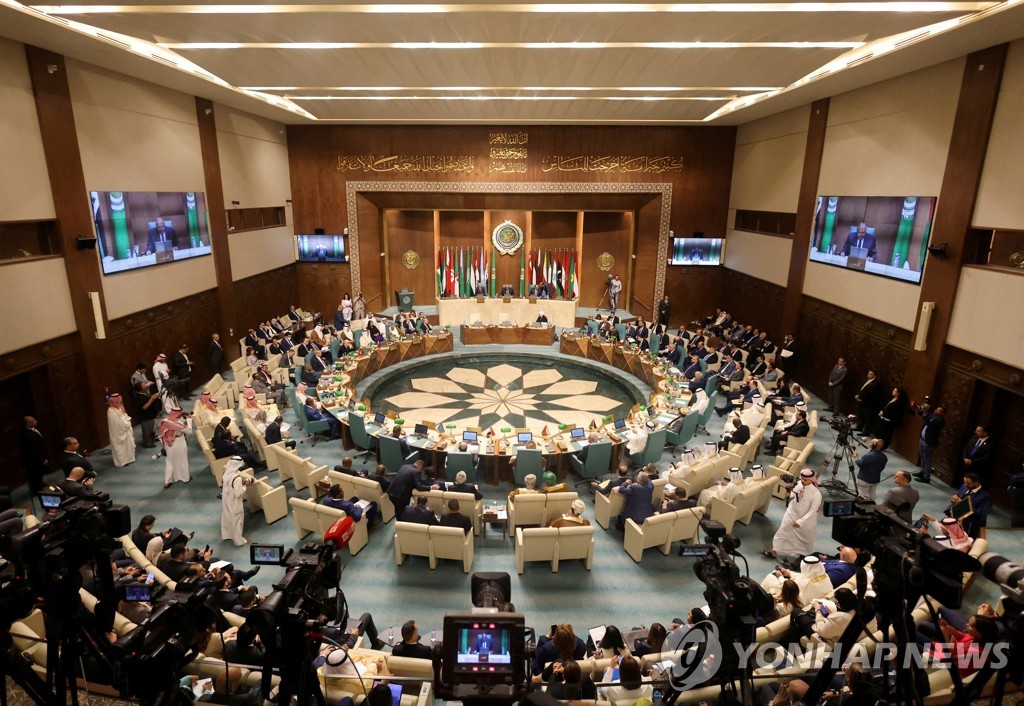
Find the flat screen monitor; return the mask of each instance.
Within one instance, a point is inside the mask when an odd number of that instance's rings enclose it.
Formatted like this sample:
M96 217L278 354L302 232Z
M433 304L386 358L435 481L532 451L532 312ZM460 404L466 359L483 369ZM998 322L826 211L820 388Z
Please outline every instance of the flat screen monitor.
M375 413L374 418L375 423L379 425L383 425L386 418L385 414L377 412L379 413Z
M296 259L300 262L322 262L339 263L348 262L346 243L347 235L295 235L296 243Z
M618 430L624 429L626 426L626 420L623 418L619 418L614 421L614 428Z
M260 544L250 544L250 564L255 565L280 565L284 551L283 545Z
M516 683L525 676L524 643L524 620L520 614L498 613L490 615L451 614L445 615L442 669L449 684Z
M809 255L811 261L914 283L920 283L936 206L937 197L907 196L818 196Z
M168 263L211 254L211 245L205 198L203 192L145 192L91 191L90 196L98 251L104 275L108 275L149 266Z
M463 431L463 441L470 443L476 443L478 439L478 433L475 431Z
M571 430L570 435L571 439L576 440L585 438L585 429L581 427L576 427Z
M63 494L58 494L40 493L39 495L43 509L59 509L63 498Z
M669 265L690 266L716 266L721 264L724 250L724 240L720 238L713 238L696 237L692 238L673 238L671 255L669 259Z
M527 444L531 442L533 438L532 432L521 432L517 434L517 444Z
M418 435L425 435L428 433L428 429L426 425L420 424L416 424L414 427L414 433Z
M145 602L151 600L151 587L147 585L129 585L125 587L125 600L131 602Z

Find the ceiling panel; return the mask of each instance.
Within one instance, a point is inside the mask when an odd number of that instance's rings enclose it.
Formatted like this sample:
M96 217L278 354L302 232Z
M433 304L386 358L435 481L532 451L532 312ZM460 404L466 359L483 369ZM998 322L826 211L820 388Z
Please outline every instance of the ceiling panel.
M241 15L237 14L89 14L73 16L75 20L150 41L175 43L198 42L276 43L285 42L577 42L594 41L617 42L720 41L753 42L776 41L866 41L958 16L951 12L923 13L862 12L840 13L729 13L565 14L495 14L483 13L410 15L322 13Z
M319 119L349 121L410 121L425 120L445 122L476 121L511 122L534 121L569 121L577 123L591 121L700 121L727 101L614 101L585 99L568 101L454 101L447 100L398 101L356 101L348 100L306 101L300 100L294 101Z
M553 86L557 85L644 86L785 86L841 54L843 50L821 49L722 49L654 50L650 49L558 50L507 49L452 51L377 49L343 50L305 50L247 49L243 50L201 50L179 51L183 56L237 86L277 85L300 86L351 85L416 86L434 85L479 86Z

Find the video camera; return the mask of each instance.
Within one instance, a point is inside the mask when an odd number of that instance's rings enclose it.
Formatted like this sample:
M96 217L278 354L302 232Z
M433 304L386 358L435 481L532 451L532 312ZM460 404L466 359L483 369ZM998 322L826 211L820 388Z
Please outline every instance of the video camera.
M502 612L453 612L444 617L440 677L435 667L435 689L438 696L450 701L498 703L510 703L521 698L529 689L528 666L529 659L526 638L525 618L522 614Z
M857 419L856 415L843 416L835 413L832 417L822 419L828 424L830 428L836 432L838 436L837 443L847 444L852 434L853 426Z
M873 566L877 582L896 581L919 595L929 595L946 607L959 608L963 597L962 573L966 571L977 571L980 567L978 560L965 553L943 545L918 531L888 508L860 498L823 502L823 515L833 518L833 538L843 545L868 550L875 558Z

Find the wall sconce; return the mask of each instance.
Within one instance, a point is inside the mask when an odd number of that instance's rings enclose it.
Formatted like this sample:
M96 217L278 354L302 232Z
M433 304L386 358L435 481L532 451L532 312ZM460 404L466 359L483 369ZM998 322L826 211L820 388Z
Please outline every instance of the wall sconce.
M343 235L349 235L349 229L348 227L344 227L343 230Z
M47 64L47 71L49 75L52 75L56 73L59 69L58 65L54 64Z
M206 116L212 115L213 111L213 109L211 108L205 108L204 111L205 115L208 115Z
M941 258L947 257L948 253L948 244L946 243L936 245L930 245L926 248L931 255Z

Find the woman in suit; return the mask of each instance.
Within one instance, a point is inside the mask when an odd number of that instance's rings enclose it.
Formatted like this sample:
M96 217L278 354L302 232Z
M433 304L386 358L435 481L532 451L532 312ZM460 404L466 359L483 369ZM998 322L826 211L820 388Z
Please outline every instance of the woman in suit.
M888 448L895 432L902 422L908 408L907 395L901 386L895 386L892 391L892 396L879 414L881 422L879 436L884 442L884 448Z

